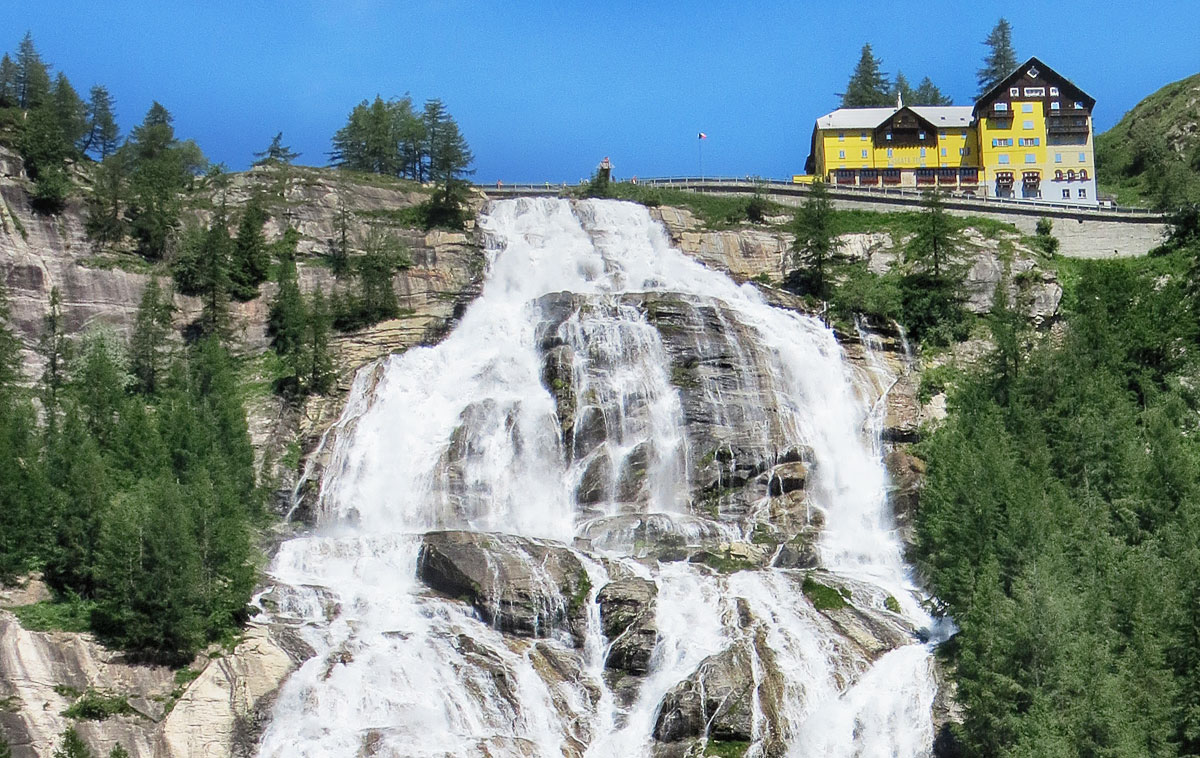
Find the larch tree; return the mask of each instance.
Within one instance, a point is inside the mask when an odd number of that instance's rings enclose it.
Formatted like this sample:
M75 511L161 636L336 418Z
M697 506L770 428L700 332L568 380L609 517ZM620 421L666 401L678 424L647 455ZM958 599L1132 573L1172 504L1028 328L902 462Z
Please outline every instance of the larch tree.
M121 132L116 122L111 95L104 86L96 85L91 88L87 111L88 130L78 145L80 152L93 155L101 162L117 150Z
M253 166L289 165L301 155L282 143L282 132L278 132L273 138L268 147L263 151L254 153L255 160Z
M1002 16L983 42L988 48L983 67L978 70L977 79L979 86L979 95L982 95L1014 70L1018 64L1012 41L1012 29L1010 23Z
M0 59L0 108L17 107L19 101L18 78L18 70L16 64L6 52Z
M894 101L890 92L891 88L886 76L880 69L880 61L874 56L870 43L863 45L859 61L849 80L846 90L842 95L842 107L875 107L891 105Z
M51 83L48 66L44 63L33 42L31 33L27 32L19 45L16 62L16 94L18 107L29 110L45 102L50 97Z
M129 343L130 367L136 389L143 394L152 395L157 392L165 376L169 359L169 338L172 325L173 306L170 291L164 292L156 276L144 288Z
M827 275L829 268L840 260L840 242L833 225L834 209L824 182L818 181L813 184L805 204L797 211L793 224L794 239L792 247L794 263L805 267L812 294L823 299L828 295Z
M55 79L50 98L50 104L59 123L68 151L75 152L79 143L89 131L87 106L64 74L60 72Z

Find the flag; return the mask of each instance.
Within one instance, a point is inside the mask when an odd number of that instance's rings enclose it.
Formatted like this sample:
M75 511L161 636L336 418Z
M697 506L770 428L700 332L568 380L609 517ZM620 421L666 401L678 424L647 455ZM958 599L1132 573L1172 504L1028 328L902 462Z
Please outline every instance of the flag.
M707 138L706 134L702 132L701 131L698 135L698 139L702 140Z

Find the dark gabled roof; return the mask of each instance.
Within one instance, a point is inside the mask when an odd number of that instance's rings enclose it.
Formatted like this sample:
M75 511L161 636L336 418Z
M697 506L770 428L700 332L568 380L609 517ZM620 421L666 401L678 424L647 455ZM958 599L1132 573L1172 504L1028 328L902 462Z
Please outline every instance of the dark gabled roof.
M1008 87L1015 81L1021 78L1031 66L1036 66L1039 70L1039 77L1047 73L1060 80L1060 87L1067 91L1063 93L1064 98L1068 97L1085 102L1089 110L1094 107L1096 100L1064 76L1035 56L1030 58L976 99L975 104L975 110L977 111L980 103L991 101L997 91Z

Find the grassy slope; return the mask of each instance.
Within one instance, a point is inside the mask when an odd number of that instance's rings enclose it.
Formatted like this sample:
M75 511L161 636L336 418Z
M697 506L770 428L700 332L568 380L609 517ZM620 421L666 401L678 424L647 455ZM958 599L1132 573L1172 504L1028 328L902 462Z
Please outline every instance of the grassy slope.
M1122 204L1146 202L1149 194L1148 172L1139 159L1139 148L1150 136L1159 135L1163 137L1171 160L1191 164L1194 171L1200 151L1200 73L1185 79L1168 84L1141 101L1112 128L1096 137L1097 172L1101 190L1116 195Z

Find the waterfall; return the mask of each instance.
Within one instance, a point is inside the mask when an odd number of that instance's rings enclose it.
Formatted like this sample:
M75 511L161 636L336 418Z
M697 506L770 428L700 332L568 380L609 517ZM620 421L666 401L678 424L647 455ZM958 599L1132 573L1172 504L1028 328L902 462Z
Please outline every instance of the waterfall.
M315 653L283 684L258 748L260 756L657 756L671 743L737 742L747 756L927 756L931 750L933 683L930 652L916 632L931 623L908 573L887 506L874 407L876 384L849 366L832 334L813 318L768 305L751 285L742 286L677 251L645 208L630 203L539 198L495 202L480 219L489 261L483 291L444 341L387 358L372 381L357 381L320 486L317 527L282 545L270 566L264 616L298 635ZM647 664L613 668L619 640L606 637L605 587L631 587L653 599L640 619ZM783 551L803 552L810 537L812 557L802 567L782 568ZM825 606L808 596L814 587L837 596ZM461 597L446 588L463 573ZM711 708L707 694L731 692Z

